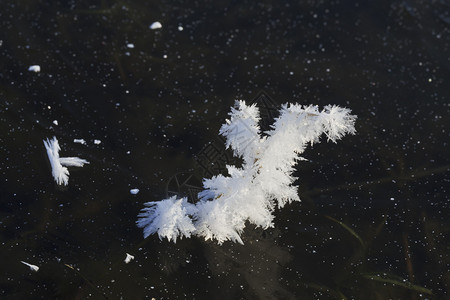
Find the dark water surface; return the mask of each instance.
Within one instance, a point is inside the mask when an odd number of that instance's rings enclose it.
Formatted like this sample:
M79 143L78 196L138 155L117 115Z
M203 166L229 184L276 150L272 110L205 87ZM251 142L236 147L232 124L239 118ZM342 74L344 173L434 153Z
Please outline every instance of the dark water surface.
M448 299L450 295L450 161L449 157L450 5L449 1L303 1L299 4L276 1L213 1L209 2L179 1L160 3L149 1L0 1L0 287L0 299L144 299ZM164 199L167 190L179 192L173 178L192 175L189 183L195 186L203 176L222 170L217 156L206 162L205 145L217 144L217 133L235 99L258 101L262 94L276 107L287 101L316 105L336 104L350 108L358 116L356 136L348 136L336 144L324 142L306 150L297 172L301 203L293 203L276 212L275 227L265 231L248 225L243 235L244 245L225 243L221 246L198 238L184 239L173 244L154 236L144 239L135 222L144 202ZM91 161L84 168L71 168L68 188L61 188L54 183L42 139L55 136L60 140L62 156L78 156ZM19 261L25 261L41 267L38 272L33 272ZM153 31L148 26L159 20L163 28ZM123 263L127 252L136 257L130 264ZM41 73L28 72L30 65L40 65ZM72 142L75 138L86 139L86 146ZM141 189L137 195L129 194L132 188Z

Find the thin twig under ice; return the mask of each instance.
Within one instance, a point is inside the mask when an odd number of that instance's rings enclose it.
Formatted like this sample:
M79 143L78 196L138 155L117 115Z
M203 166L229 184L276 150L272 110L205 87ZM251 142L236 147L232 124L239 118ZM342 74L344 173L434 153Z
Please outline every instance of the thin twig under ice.
M62 185L68 185L69 173L68 169L64 166L71 167L73 166L78 167L83 167L84 164L89 164L89 162L83 159L76 157L59 157L59 151L61 150L57 139L54 136L52 140L47 139L43 141L45 146L52 169L52 174L57 184Z

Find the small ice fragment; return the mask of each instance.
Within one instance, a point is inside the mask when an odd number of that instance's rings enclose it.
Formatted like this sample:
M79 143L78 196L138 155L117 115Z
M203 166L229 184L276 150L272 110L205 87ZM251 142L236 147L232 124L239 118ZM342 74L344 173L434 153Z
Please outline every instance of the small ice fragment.
M182 26L178 26L178 30L181 31L183 31L183 27Z
M86 141L83 139L74 139L73 141L74 143L78 143L81 144L86 145Z
M132 49L133 47L134 49L134 44L130 43L126 45L128 46L127 47Z
M58 122L59 121L55 120L53 122L54 125L58 126Z
M153 23L148 27L153 30L162 28L162 24L159 22L155 22Z
M140 190L136 188L137 189L132 189L131 188L130 193L134 195L138 194Z
M130 261L134 259L134 256L127 253L126 252L126 257L124 261L124 262L128 264Z
M97 145L101 143L101 140L99 140L95 139L94 141L94 145L95 144Z
M35 265L33 265L23 261L20 262L26 265L33 271L37 272L39 269L39 267Z
M35 72L40 72L41 69L39 65L33 65L29 67L28 70L28 71Z

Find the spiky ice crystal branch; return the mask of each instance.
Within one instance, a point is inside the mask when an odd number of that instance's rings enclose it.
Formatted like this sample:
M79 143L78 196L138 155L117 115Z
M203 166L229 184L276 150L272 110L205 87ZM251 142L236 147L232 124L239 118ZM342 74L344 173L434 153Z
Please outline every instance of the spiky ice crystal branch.
M83 159L76 157L59 157L59 152L61 149L57 140L54 136L52 140L47 139L43 141L46 149L51 166L54 179L58 185L68 185L69 176L69 172L67 168L72 166L79 167L83 167L84 164L89 164L89 162Z
M254 105L246 105L244 101L236 101L236 107L231 109L230 118L220 129L220 134L226 137L226 147L231 147L235 155L243 159L243 167L227 166L229 176L218 175L203 181L204 190L199 193L199 201L195 204L189 203L186 198L177 199L176 196L157 202L147 202L145 207L138 216L137 226L144 229L144 238L157 232L160 238L176 241L178 237L188 237L195 235L203 237L207 240L214 239L220 244L227 240L244 244L240 236L245 226L246 221L265 229L273 226L273 212L276 207L280 208L293 201L300 201L297 191L297 187L292 185L296 178L292 176L297 161L307 145L319 142L320 135L325 134L328 139L335 142L347 134L354 134L356 116L348 109L328 104L321 112L317 106L302 106L298 104L286 104L281 107L279 116L269 130L261 137L259 124L259 109Z

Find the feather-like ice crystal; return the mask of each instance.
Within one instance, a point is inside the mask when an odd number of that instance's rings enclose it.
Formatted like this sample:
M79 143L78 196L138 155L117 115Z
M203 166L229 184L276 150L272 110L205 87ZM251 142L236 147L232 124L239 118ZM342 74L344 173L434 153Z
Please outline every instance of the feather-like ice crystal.
M59 151L61 150L57 139L54 136L52 140L47 139L43 141L46 149L51 166L52 170L52 174L55 180L58 185L68 185L69 176L69 172L67 167L83 167L84 164L89 164L89 162L83 159L76 157L59 157Z
M177 199L176 196L157 202L147 202L145 205L149 207L143 209L141 214L138 216L142 218L136 223L140 227L144 227L144 238L158 231L159 238L166 238L175 242L179 236L184 237L182 236L190 237L191 233L195 230L195 228L189 215L194 215L196 210L194 205L187 202L187 198Z
M148 202L138 217L137 225L144 229L144 238L157 232L160 238L166 238L175 242L178 237L195 235L214 240L220 244L228 240L243 243L240 236L247 221L264 229L273 226L273 212L276 207L282 207L287 203L300 200L296 186L292 185L296 178L292 176L297 160L301 159L300 155L308 145L318 142L321 135L325 134L329 140L335 142L347 134L354 134L356 116L350 114L351 110L332 105L327 106L321 111L315 106L302 106L298 104L286 104L281 107L279 116L269 130L261 137L259 125L259 111L256 105L246 105L244 101L236 101L236 107L231 109L230 118L220 129L220 134L226 137L226 146L231 148L236 156L242 157L244 162L241 168L227 165L229 176L218 175L203 181L204 190L198 194L199 200L195 205L188 202L186 198L178 199L174 196L158 202Z

